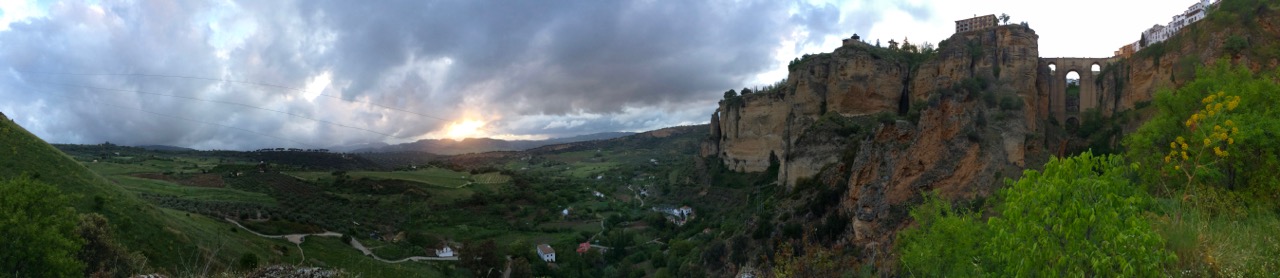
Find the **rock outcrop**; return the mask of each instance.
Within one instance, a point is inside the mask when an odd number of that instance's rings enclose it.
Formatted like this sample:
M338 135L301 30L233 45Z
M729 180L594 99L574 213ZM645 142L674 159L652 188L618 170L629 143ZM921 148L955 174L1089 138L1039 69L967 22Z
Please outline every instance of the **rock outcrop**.
M825 165L835 163L849 142L840 138L800 141L814 123L825 114L836 113L842 116L867 116L879 113L906 114L913 105L925 105L931 94L953 86L964 80L985 79L995 84L992 90L1017 97L1026 109L1018 116L1032 133L1036 129L1037 101L1036 79L1038 67L1037 35L1028 28L1012 25L980 31L958 34L940 44L936 55L924 61L911 61L896 50L880 48L863 43L848 44L830 53L808 56L792 64L787 81L782 88L723 100L711 120L712 137L703 148L703 156L716 156L731 169L747 172L764 171L770 166L770 155L780 158L778 182L789 186L794 185L797 179L810 177Z
M921 201L921 193L933 191L950 200L979 200L992 195L1005 177L1017 179L1025 168L1041 165L1050 155L1086 139L1070 132L1050 117L1051 99L1063 97L1049 91L1052 75L1039 56L1036 33L1025 26L1010 25L957 34L939 44L936 55L917 61L918 56L855 42L825 54L809 55L792 63L786 85L758 93L726 98L711 117L710 138L703 142L702 155L738 171L761 172L778 165L777 183L790 189L799 184L844 188L836 215L850 217L848 234L831 242L856 248L861 263L877 264L877 269L892 269L891 248L896 233L910 224L909 210ZM1194 78L1194 68L1224 57L1256 70L1280 66L1280 52L1269 51L1280 44L1280 15L1261 3L1258 7L1236 12L1253 16L1211 18L1192 24L1163 44L1155 45L1128 58L1097 58L1107 64L1090 80L1097 89L1091 100L1104 117L1136 108L1152 100L1158 88L1173 89ZM1139 116L1122 128L1130 130L1142 124L1144 113L1131 113ZM1249 49L1228 50L1228 41L1235 40L1238 47L1243 37ZM796 216L811 220L831 216L805 214L791 210ZM1121 131L1107 142L1114 146ZM859 123L852 128L840 121Z
M1016 177L1027 163L1044 160L1043 149L1034 138L1045 108L1037 104L1045 97L1038 89L1039 65L1037 35L1025 26L1012 25L958 34L939 44L936 54L915 56L859 43L849 44L828 54L810 55L792 64L786 84L783 88L725 99L711 119L710 138L703 143L702 155L716 158L730 169L748 172L766 171L772 163L778 163L778 183L789 188L800 180L816 176L824 186L848 185L837 209L852 218L847 242L873 255L889 250L894 232L908 225L910 206L920 201L923 192L935 191L951 199L971 199L990 196L1003 176ZM850 131L831 127L832 118L861 123ZM1014 103L1002 108L991 99Z

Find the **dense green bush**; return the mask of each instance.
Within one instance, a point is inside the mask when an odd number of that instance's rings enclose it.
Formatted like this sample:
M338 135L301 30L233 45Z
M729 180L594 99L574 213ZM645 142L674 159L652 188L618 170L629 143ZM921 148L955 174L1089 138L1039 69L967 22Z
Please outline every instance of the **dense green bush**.
M918 228L904 230L899 235L898 250L901 254L902 270L906 275L914 275L948 277L973 277L985 272L983 268L988 264L976 261L982 258L982 243L988 238L985 226L981 224L977 213L969 213L953 209L950 203L932 194L926 194L925 203L910 211L910 216L917 221Z
M15 179L0 181L0 237L0 275L17 274L32 277L70 277L82 275L83 263L76 260L76 255L84 241L75 232L78 220L76 214L59 191L54 186L26 177L20 177Z
M1027 170L1018 181L1006 180L1009 186L1000 192L996 215L983 224L974 213L957 212L944 202L932 198L923 206L914 209L911 214L921 226L902 232L898 243L904 270L910 275L937 276L955 276L1040 277L1118 275L1123 276L1155 276L1175 257L1163 248L1163 239L1154 231L1142 213L1152 200L1140 187L1132 185L1124 176L1127 171L1119 156L1095 156L1088 152L1065 159L1054 159L1047 163L1043 172Z
M987 222L991 240L987 246L985 255L991 255L995 272L1015 276L1049 276L1117 274L1124 276L1153 276L1158 274L1164 264L1173 260L1173 255L1163 249L1163 239L1156 234L1141 213L1151 200L1140 187L1132 184L1124 177L1126 170L1119 156L1095 156L1087 152L1078 156L1064 159L1054 159L1047 163L1043 172L1027 170L1021 179L1008 185L999 196L1003 201L997 208L1000 216L992 218Z
M1280 165L1280 137L1276 133L1280 128L1280 111L1273 107L1280 102L1280 86L1275 83L1276 70L1254 75L1246 68L1222 61L1197 73L1198 78L1175 91L1162 90L1156 94L1154 103L1159 113L1126 139L1127 157L1147 171L1139 171L1144 183L1168 190L1178 190L1201 185L1247 190L1258 193L1248 195L1263 198L1277 199L1280 179L1274 172Z
M999 105L1002 110L1012 111L1013 110L1018 110L1022 109L1023 105L1024 105L1022 100L1015 96L1005 96L1000 99L1000 103Z

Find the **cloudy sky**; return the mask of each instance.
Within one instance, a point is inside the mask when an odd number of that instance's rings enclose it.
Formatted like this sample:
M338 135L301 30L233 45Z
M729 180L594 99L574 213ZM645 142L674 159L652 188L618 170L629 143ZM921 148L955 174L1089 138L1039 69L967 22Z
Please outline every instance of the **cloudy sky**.
M1107 57L1119 46L1136 40L1141 31L1184 10L1192 1L1046 1L859 1L652 1L374 1L375 6L363 1L196 1L40 1L0 0L0 111L47 141L58 143L162 144L208 149L251 149L265 147L321 147L369 142L401 143L419 139L476 136L537 139L610 131L644 131L668 126L705 123L724 90L772 83L785 77L786 62L802 54L832 51L842 38L857 32L867 41L909 38L913 42L937 42L951 35L956 20L975 15L1009 13L1012 22L1027 21L1040 36L1040 54L1047 57Z

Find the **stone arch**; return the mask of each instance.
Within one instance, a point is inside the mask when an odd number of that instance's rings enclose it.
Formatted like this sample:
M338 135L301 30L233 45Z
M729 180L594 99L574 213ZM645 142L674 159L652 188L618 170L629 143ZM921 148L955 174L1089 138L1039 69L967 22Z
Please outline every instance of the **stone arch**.
M1095 75L1099 73L1102 69L1101 65L1097 62L1094 62L1090 67L1090 71Z
M1065 100L1064 104L1067 115L1078 115L1081 110L1080 103L1082 98L1081 95L1081 81L1082 71L1073 68L1067 70L1062 81L1065 82Z
M1079 130L1080 122L1077 116L1069 116L1064 122L1064 126L1068 132L1072 133L1076 133Z
M1084 111L1091 109L1099 108L1101 90L1095 81L1099 71L1094 71L1096 65L1100 71L1102 65L1106 64L1112 58L1041 58L1040 67L1043 71L1040 76L1047 79L1040 81L1048 91L1044 92L1048 99L1048 107L1047 116L1064 121L1070 116L1074 116ZM1074 71L1078 76L1079 93L1072 110L1068 112L1067 93L1067 85L1066 76Z

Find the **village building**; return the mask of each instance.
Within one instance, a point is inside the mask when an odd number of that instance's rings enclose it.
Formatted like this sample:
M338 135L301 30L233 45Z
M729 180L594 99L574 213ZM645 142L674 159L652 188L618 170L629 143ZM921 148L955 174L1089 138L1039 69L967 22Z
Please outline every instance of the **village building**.
M1122 46L1119 50L1115 51L1116 56L1121 57L1126 57L1152 44L1162 42L1169 39L1175 35L1185 27L1206 17L1210 8L1218 3L1207 0L1201 0L1189 6L1183 13L1174 15L1167 25L1156 24L1141 33L1140 39L1136 42ZM1132 50L1126 49L1131 47Z
M1119 49L1114 52L1114 56L1122 58L1128 58L1134 54L1138 48L1137 41L1133 43L1127 44L1123 46Z
M971 31L981 30L997 26L998 20L994 14L987 14L989 15L977 16L970 18L955 21L956 25L956 33L961 33Z
M555 262L556 258L554 249L547 244L538 244L537 247L537 252L540 258L546 262Z
M860 36L855 33L850 38L842 39L842 45L846 46L857 43L861 42L860 40Z
M435 253L437 257L454 257L455 255L453 250L447 245L446 244L443 248L439 249L436 250Z

